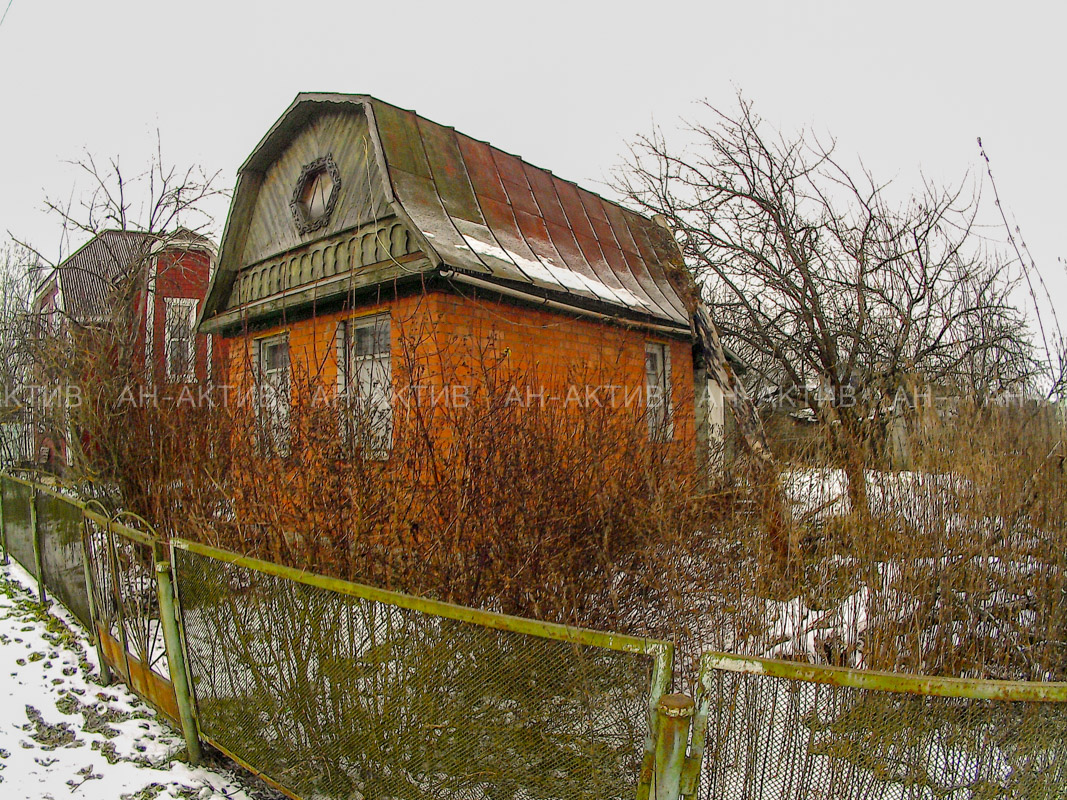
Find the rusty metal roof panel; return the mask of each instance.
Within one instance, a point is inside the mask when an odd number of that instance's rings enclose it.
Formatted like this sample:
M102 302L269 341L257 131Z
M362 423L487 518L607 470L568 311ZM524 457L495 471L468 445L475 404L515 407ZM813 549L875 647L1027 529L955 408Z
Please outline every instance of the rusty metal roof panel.
M418 125L432 176L447 213L452 217L485 224L471 183L466 164L453 131L424 119L419 118Z
M664 316L678 322L677 312L667 293L673 294L673 287L664 286L655 280L641 254L639 248L627 223L626 216L620 207L604 202L603 207L610 222L612 231L632 275L648 296L654 300Z
M374 116L383 151L390 170L395 168L423 178L430 179L431 173L418 129L417 116L413 112L405 111L385 103L376 103L374 107Z
M654 223L510 154L411 113L367 97L372 104L386 167L396 199L442 261L449 265L576 296L688 327L683 305L668 277L670 254L651 240L644 228Z
M456 138L475 192L481 199L488 198L501 203L508 203L508 196L504 188L493 157L492 148L487 144L457 132Z
M446 264L479 273L490 272L490 268L475 254L464 240L443 207L433 180L408 173L394 167L390 172L394 193L413 223L428 240L431 246Z
M488 224L496 236L497 240L534 284L542 288L565 292L569 291L552 273L548 266L535 254L519 229L512 206L486 196L480 196L480 203Z
M573 184L554 178L556 192L569 221L571 230L587 262L591 267L599 280L610 289L625 304L631 307L640 307L653 314L657 309L655 305L648 302L646 297L632 292L623 284L620 277L606 258L595 230L585 210L577 189Z
M639 248L641 257L648 269L657 287L661 289L665 297L670 303L680 318L688 320L689 316L682 300L678 295L669 276L668 272L676 268L665 260L661 260L656 248L652 243L652 227L656 224L649 221L645 226L638 221L644 219L631 214L627 219L632 235Z
M72 319L86 323L100 320L111 316L113 295L121 282L146 266L153 243L160 237L148 233L136 231L108 230L100 233L72 254L56 267L65 311Z
M664 312L661 303L666 301L661 297L655 297L647 291L632 273L615 237L614 233L605 211L602 198L587 191L579 188L578 195L595 235L602 254L622 286L648 308L653 309L663 316L671 316L668 312Z

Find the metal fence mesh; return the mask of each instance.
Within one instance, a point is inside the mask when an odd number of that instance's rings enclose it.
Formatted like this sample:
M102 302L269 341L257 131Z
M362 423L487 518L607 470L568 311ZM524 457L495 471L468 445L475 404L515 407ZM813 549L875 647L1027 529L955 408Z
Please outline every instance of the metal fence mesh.
M846 687L764 675L711 669L701 677L710 699L706 748L698 797L719 800L869 798L878 800L1020 798L1067 798L1067 704L940 697Z
M36 571L30 513L32 490L28 485L15 481L3 479L4 516L7 546L10 554L27 572L37 578Z
M82 542L83 520L81 508L73 503L43 492L38 496L37 505L42 565L45 581L50 591L88 630L92 627L85 576Z
M491 628L332 591L179 549L175 558L188 656L202 733L210 740L304 798L635 798L648 727L648 712L654 657Z

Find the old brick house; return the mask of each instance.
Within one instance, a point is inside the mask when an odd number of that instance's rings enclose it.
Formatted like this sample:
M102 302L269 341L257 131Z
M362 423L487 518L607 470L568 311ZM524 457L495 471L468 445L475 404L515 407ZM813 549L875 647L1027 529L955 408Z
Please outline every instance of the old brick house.
M641 397L651 439L694 447L700 434L693 398L708 397L704 373L694 374L691 325L686 297L691 285L669 232L646 218L488 144L366 95L300 94L243 163L199 330L228 339L232 382L272 390L259 410L284 437L290 411L289 387L296 375L310 376L339 393L357 391L378 414L377 447L388 451L401 362L416 339L424 362L451 360L450 375L479 373L470 359L491 357L549 379L558 393L567 379L614 386L615 400Z
M214 352L214 337L196 333L195 323L203 302L216 254L215 245L208 239L184 228L166 235L130 230L106 230L97 234L41 278L32 304L42 337L69 337L121 322L130 326L132 370L142 380L159 385L204 383L212 378L213 362L222 357ZM67 462L67 440L71 434L57 414L41 413L37 438L38 462L59 469Z

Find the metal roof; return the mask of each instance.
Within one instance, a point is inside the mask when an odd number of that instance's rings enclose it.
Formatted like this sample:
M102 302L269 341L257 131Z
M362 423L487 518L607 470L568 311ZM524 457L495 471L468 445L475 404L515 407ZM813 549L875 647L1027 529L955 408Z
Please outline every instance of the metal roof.
M181 229L173 234L166 235L130 230L107 230L100 232L53 269L53 276L57 276L64 309L67 316L81 323L98 322L110 316L112 297L118 282L146 263L149 255L161 246L202 247L214 250L211 241L191 231Z
M682 296L692 284L670 233L651 220L489 144L367 95L300 94L242 166L241 174L262 173L284 149L289 139L319 110L351 104L362 108L368 117L383 175L388 177L386 192L397 214L415 229L431 261L487 280L581 306L609 306L629 318L661 321L688 330L690 317ZM211 288L205 318L224 307L235 272L242 267L226 249L233 231L226 230L217 279L227 285Z

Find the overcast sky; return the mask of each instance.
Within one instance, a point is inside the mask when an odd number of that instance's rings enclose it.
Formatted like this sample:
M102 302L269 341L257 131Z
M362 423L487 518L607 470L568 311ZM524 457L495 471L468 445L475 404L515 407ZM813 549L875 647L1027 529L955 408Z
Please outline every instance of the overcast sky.
M527 2L232 3L222 0L159 3L49 0L13 0L0 27L0 101L4 120L0 153L0 230L27 239L53 258L61 246L56 222L41 211L43 197L70 198L84 185L65 160L119 155L127 172L143 166L159 132L167 161L222 171L222 185L232 189L236 168L299 91L366 92L478 137L597 191L634 136L656 124L670 129L680 117L700 117L699 99L730 108L741 89L764 118L787 131L806 126L837 138L839 154L860 157L878 176L895 179L901 190L918 185L921 173L938 182L960 181L968 171L982 178L976 136L985 141L1003 197L1046 275L1060 287L1066 249L1060 236L1067 214L1067 106L1065 102L1067 5L1061 2L784 2ZM212 206L220 234L227 203Z

